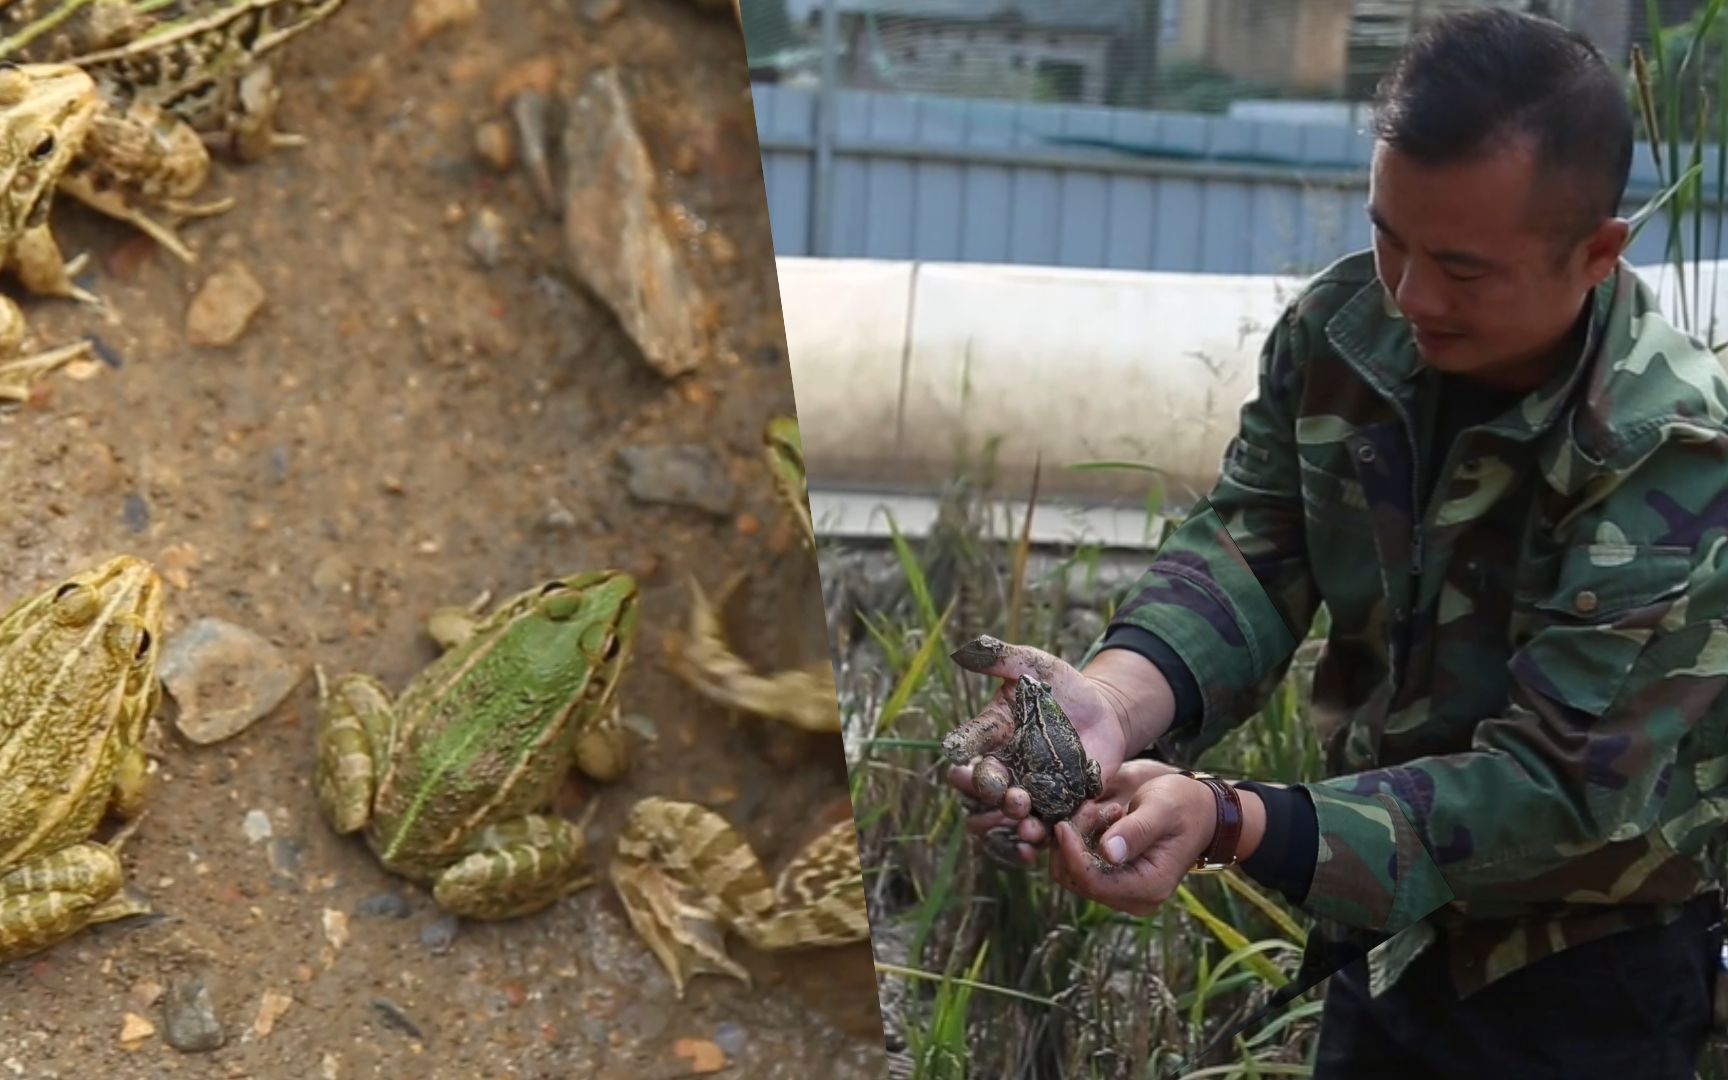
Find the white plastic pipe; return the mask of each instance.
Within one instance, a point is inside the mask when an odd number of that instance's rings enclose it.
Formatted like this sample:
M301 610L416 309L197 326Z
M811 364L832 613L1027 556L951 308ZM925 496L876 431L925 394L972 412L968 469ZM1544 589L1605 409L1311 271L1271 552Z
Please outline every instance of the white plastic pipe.
M811 488L837 491L934 492L953 477L963 446L973 461L993 439L998 495L1024 496L1041 455L1040 499L1142 505L1152 478L1138 471L1072 471L1075 464L1104 460L1138 461L1163 469L1165 496L1180 506L1211 486L1242 403L1252 394L1258 357L1268 331L1302 278L1106 271L1020 266L784 257L778 260L780 291ZM1728 276L1707 263L1702 274L1705 320L1713 290L1722 316L1728 319ZM1640 267L1673 311L1672 271Z

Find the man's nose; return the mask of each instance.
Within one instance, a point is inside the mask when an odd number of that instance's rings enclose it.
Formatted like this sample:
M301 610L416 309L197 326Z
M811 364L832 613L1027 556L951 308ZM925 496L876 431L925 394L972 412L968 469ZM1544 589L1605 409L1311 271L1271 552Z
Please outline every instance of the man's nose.
M1394 299L1400 311L1408 321L1419 323L1439 322L1446 311L1444 295L1433 271L1419 268L1412 262L1407 262L1400 277Z

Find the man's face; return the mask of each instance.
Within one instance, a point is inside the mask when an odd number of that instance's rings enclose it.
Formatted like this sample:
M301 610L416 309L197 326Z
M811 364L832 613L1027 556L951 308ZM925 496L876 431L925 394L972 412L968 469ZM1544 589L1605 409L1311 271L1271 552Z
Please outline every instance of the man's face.
M1438 166L1421 164L1381 142L1375 146L1369 200L1378 277L1413 331L1420 358L1437 369L1511 387L1534 387L1545 378L1551 353L1576 322L1587 293L1613 270L1626 236L1624 221L1607 220L1589 237L1572 244L1562 260L1554 221L1536 212L1547 193L1551 206L1560 194L1535 192L1538 174L1532 149L1522 140L1471 162Z

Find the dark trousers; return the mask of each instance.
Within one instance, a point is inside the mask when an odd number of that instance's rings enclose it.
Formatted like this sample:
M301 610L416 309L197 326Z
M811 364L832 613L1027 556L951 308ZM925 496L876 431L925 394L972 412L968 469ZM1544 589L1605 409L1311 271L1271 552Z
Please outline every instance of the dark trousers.
M1365 960L1343 967L1331 976L1323 1008L1314 1080L1367 1080L1371 1078L1474 1080L1561 1078L1568 1080L1692 1080L1711 1024L1717 964L1724 937L1715 897L1694 904L1671 926L1626 931L1573 947L1505 977L1460 1001L1450 985L1441 942L1424 953L1382 997L1369 999Z

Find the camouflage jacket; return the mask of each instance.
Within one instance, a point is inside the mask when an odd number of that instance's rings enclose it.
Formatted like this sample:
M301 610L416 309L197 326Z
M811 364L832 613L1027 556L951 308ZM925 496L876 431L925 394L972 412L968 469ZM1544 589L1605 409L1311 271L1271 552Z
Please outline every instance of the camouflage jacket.
M1154 632L1191 668L1204 706L1199 724L1168 736L1168 752L1190 762L1263 707L1323 603L1331 621L1313 680L1313 717L1326 733L1326 780L1308 785L1319 824L1318 858L1303 908L1316 919L1303 975L1317 979L1333 950L1387 943L1371 955L1377 993L1441 933L1457 988L1466 994L1542 956L1621 928L1672 921L1680 903L1722 881L1728 804L1728 503L1728 384L1714 355L1664 320L1650 291L1624 263L1594 294L1583 356L1501 416L1461 432L1423 506L1428 457L1424 365L1377 279L1369 252L1344 258L1306 285L1267 339L1255 396L1244 406L1215 487L1172 534L1112 620Z

